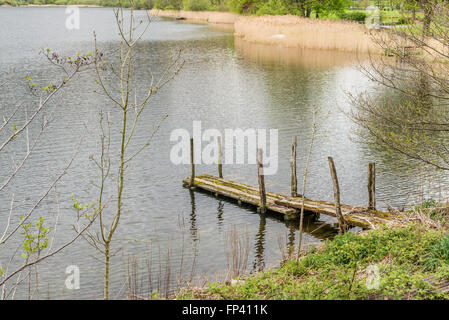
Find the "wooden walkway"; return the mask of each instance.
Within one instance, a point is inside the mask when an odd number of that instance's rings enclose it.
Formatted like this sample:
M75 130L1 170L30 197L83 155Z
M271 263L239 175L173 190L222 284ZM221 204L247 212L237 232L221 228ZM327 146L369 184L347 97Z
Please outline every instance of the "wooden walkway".
M260 199L259 188L216 177L206 174L194 177L194 187L200 189L222 196L237 200L237 201L255 206L259 206ZM344 219L348 225L361 227L367 229L375 228L382 224L392 225L398 222L399 215L375 210L369 210L364 207L358 207L342 204L341 208ZM270 211L282 214L285 220L299 218L299 213L302 203L302 197L291 197L270 192L266 192L266 208ZM334 203L325 201L314 200L305 198L304 202L305 211L319 214L323 214L331 216L336 216ZM183 179L184 186L190 186L190 178Z

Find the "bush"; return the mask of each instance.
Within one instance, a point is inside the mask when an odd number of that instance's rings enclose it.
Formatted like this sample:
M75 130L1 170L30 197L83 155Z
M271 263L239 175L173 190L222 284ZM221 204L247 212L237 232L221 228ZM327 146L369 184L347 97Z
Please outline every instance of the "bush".
M404 17L400 17L397 22L397 24L409 24L410 22L410 20L409 19Z
M366 17L366 13L364 12L359 11L356 11L352 12L343 12L338 14L339 18L343 20L354 21L361 22L365 22Z
M189 11L205 11L210 9L211 5L210 1L208 0L183 0L183 6L184 10Z
M143 10L150 9L150 4L148 0L135 0L134 4L134 8L139 10Z
M256 14L257 16L268 15L284 15L289 14L289 10L285 3L281 0L270 0L267 2L261 3L258 7Z
M229 0L228 4L230 9L230 11L238 13L255 13L257 10L257 4L255 0Z
M101 4L102 6L107 7L118 7L119 5L118 1L116 0L103 0Z
M156 0L156 2L154 4L153 8L156 9L163 9L165 8L165 4L164 2L160 0Z

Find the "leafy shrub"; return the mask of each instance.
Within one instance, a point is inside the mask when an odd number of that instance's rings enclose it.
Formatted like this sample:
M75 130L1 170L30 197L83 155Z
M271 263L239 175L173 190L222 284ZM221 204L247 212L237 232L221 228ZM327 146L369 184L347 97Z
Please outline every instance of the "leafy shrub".
M228 3L229 7L232 12L241 13L255 13L257 10L257 4L256 0L229 0Z
M409 24L410 22L410 20L409 19L404 17L400 17L397 22L397 24Z
M359 11L356 11L352 12L342 12L338 15L340 19L351 21L364 22L366 18L366 13L364 12Z
M154 4L153 8L156 9L164 9L165 7L165 3L161 0L156 0L156 2Z
M210 9L211 5L210 1L208 0L183 0L183 6L184 10L189 11L205 11Z
M148 0L135 0L134 3L134 8L139 10L143 10L150 9L150 4Z
M102 5L102 6L109 7L117 7L119 6L119 2L116 0L103 0Z
M285 3L281 0L269 0L268 2L264 2L259 5L257 10L256 13L257 16L268 15L284 15L289 14L289 10Z
M428 270L435 270L435 269L443 264L449 265L449 233L431 248L430 253L425 261L425 265Z

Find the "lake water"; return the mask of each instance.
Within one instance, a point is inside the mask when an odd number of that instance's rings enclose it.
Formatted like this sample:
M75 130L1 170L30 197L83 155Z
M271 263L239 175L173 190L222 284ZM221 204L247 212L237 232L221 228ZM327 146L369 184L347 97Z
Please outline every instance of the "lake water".
M136 135L136 142L144 142L154 124L165 114L169 114L149 147L144 151L129 170L125 190L125 213L120 223L114 248L121 249L113 260L111 297L124 298L126 291L126 271L129 257L138 256L143 273L146 269L145 260L151 256L154 278L167 262L167 253L170 249L170 263L173 267L171 282L175 281L181 260L181 252L184 245L184 273L189 273L196 252L195 273L213 280L221 277L226 267L226 236L235 227L241 237L247 239L249 245L248 272L276 265L281 257L279 242L297 243L298 222L287 223L273 216L262 217L252 209L202 193L191 193L182 186L182 179L190 174L188 165L173 165L170 160L170 132L183 127L191 132L193 121L201 121L202 129L215 128L219 130L256 128L279 129L279 169L275 175L265 176L268 190L281 193L289 193L289 158L292 135L298 135L298 172L300 188L313 121L311 111L314 105L320 106L319 128L311 159L307 190L307 197L331 201L333 197L327 157L332 156L336 164L340 182L342 203L356 205L367 205L366 179L368 161L376 162L377 203L380 208L397 207L430 196L438 197L440 189L435 180L430 185L417 167L397 160L394 156L359 142L356 138L354 125L343 112L349 109L346 91L377 90L355 67L358 57L347 53L299 50L251 44L235 39L229 27L197 24L155 18L139 45L137 58L140 71L152 69L156 74L160 73L171 52L181 49L185 65L180 74L154 97ZM53 119L32 156L13 184L0 194L0 230L4 229L13 193L17 215L21 214L35 202L72 156L80 137L85 137L72 168L38 210L38 214L53 219L60 203L60 218L55 245L62 243L73 235L72 226L76 214L71 207L72 193L84 203L96 200L95 188L91 182L98 181L98 173L88 156L98 154L98 112L100 108L111 109L110 103L102 96L94 93L95 77L91 72L79 76L54 102L54 113L47 115ZM43 82L61 78L59 71L50 65L39 52L44 47L66 54L93 51L93 30L97 32L99 48L112 58L119 42L112 10L107 8L82 8L80 30L65 29L65 8L1 8L0 12L0 70L3 74L14 69L15 78L0 95L1 116L19 103L34 101L26 90L23 75L27 74ZM97 252L81 239L58 255L39 266L41 298L101 298L103 282L102 266ZM319 221L306 221L305 243L315 243L334 234L333 219L322 215ZM256 165L225 165L224 177L257 186ZM81 282L79 291L65 289L66 269L70 264L80 268ZM3 179L11 169L11 159L25 151L21 149L2 154L0 161ZM198 165L197 173L216 174L216 166ZM6 261L15 247L0 248L0 261ZM142 84L150 80L148 73L139 77ZM145 275L142 285L146 289L148 284ZM185 227L179 228L179 220L184 220Z

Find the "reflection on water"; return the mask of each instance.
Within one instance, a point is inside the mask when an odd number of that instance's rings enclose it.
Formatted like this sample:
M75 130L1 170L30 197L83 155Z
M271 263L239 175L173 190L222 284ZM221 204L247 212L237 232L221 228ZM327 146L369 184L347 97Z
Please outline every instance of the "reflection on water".
M236 37L234 41L236 50L248 60L264 64L270 63L303 68L316 69L326 69L336 67L341 67L353 65L355 61L365 61L369 56L362 54L350 53L346 52L321 50L315 50L296 48L288 48L280 46L268 45L245 41L238 37Z
M218 201L217 214L218 224L217 222L218 228L219 232L220 231L222 230L223 220L223 211L224 205L223 201L219 200Z
M196 212L195 197L195 193L194 191L189 189L191 205L190 224L190 231L192 238L194 241L198 241L198 231L196 223Z
M253 265L252 272L257 271L255 272L260 271L264 269L265 268L264 253L265 238L266 232L266 219L265 214L261 214L260 219L258 231L255 237L255 257Z

